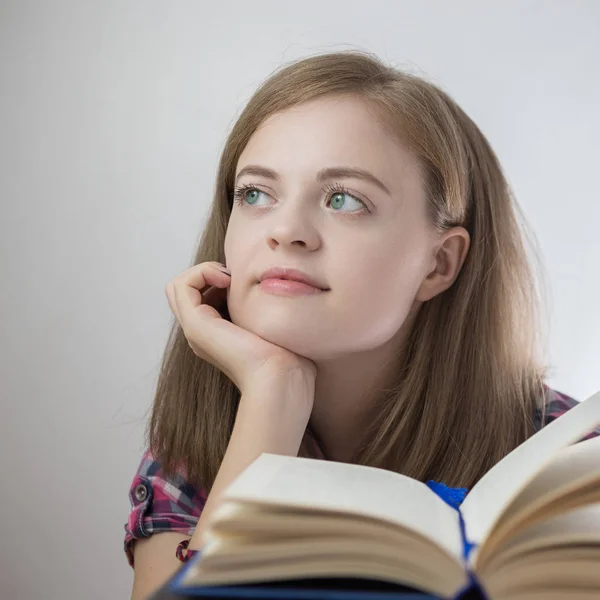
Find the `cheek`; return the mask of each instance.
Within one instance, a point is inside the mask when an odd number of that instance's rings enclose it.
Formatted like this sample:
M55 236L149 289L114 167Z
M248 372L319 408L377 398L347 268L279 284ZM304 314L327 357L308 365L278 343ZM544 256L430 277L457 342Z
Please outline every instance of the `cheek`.
M232 259L233 252L233 247L231 241L233 238L232 228L230 223L227 229L224 241L224 252L227 266Z
M343 270L336 279L340 287L335 295L336 305L335 311L341 320L357 333L361 330L375 344L385 342L401 327L413 306L415 297L423 278L422 259L418 253L407 249L400 250L396 248L385 254L379 248L373 252L363 253L352 262L352 268Z
M240 228L236 223L235 217L231 216L227 229L224 242L224 252L226 265L236 271L242 273L247 272L248 264L252 259L251 250L247 248L248 242L241 234Z
M240 277L236 275L248 273L247 258L245 260L243 249L239 243L233 243L236 238L235 228L230 220L224 241L224 248L225 264L234 274L226 291L226 295L229 312L232 322L236 322L237 317L240 311L240 303L244 295L244 291L242 287L245 282L244 276Z
M415 293L422 278L424 249L407 239L406 243L389 245L375 243L367 247L362 247L361 251L355 253L347 267L343 269L341 284L347 283L354 293L371 297L376 300L383 301L387 299L400 298Z

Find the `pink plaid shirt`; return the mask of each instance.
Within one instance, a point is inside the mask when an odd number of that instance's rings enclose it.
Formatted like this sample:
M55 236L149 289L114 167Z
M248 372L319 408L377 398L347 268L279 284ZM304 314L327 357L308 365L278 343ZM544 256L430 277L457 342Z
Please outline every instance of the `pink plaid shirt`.
M154 533L169 531L176 531L191 537L194 531L207 498L205 489L197 489L186 481L183 473L179 473L173 478L167 479L163 474L160 463L146 450L130 486L129 495L131 510L125 527L124 549L130 566L134 566L133 546L136 539L149 537ZM546 386L547 396L547 411L543 426L560 416L577 404L576 400ZM316 458L326 458L316 440L307 429L303 444L309 456ZM538 430L542 427L540 410L535 417L536 426ZM600 435L600 429L589 436Z

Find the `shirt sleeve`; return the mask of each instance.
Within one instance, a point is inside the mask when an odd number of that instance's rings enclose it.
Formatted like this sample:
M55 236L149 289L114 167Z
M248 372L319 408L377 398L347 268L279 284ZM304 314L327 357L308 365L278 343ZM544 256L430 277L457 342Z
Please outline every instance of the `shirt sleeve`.
M147 450L144 454L137 471L134 476L129 491L129 497L131 508L125 527L124 548L129 564L133 569L134 563L133 547L136 539L149 537L154 533L170 531L180 532L187 535L192 535L206 501L207 495L205 490L199 490L187 482L182 472L171 478L166 478L158 460Z

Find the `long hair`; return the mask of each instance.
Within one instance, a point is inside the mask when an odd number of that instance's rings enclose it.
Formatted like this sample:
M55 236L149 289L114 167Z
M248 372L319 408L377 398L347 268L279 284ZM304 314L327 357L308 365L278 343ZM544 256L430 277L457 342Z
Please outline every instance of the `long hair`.
M451 287L421 305L411 330L405 354L398 361L394 386L377 391L374 414L359 444L352 462L386 468L423 481L433 479L452 485L471 487L493 465L534 432L533 414L544 407L546 369L544 365L540 295L530 259L539 259L538 251L529 256L526 241L535 242L488 140L462 109L437 85L386 64L370 53L354 50L311 56L280 67L254 93L228 135L219 163L214 199L192 263L224 260L224 240L230 216L236 163L251 136L268 116L315 98L335 94L353 95L367 102L381 122L411 148L422 168L431 224L439 230L462 224L471 236L470 249L457 278ZM165 349L150 418L146 430L148 446L169 475L184 465L189 482L210 491L226 450L241 392L218 368L194 355L176 319Z

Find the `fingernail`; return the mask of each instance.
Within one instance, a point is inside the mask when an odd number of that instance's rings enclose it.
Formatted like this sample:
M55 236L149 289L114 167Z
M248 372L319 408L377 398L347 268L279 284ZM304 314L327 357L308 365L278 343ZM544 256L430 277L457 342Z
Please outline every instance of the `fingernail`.
M223 266L219 266L218 268L225 273L230 275L230 270Z

